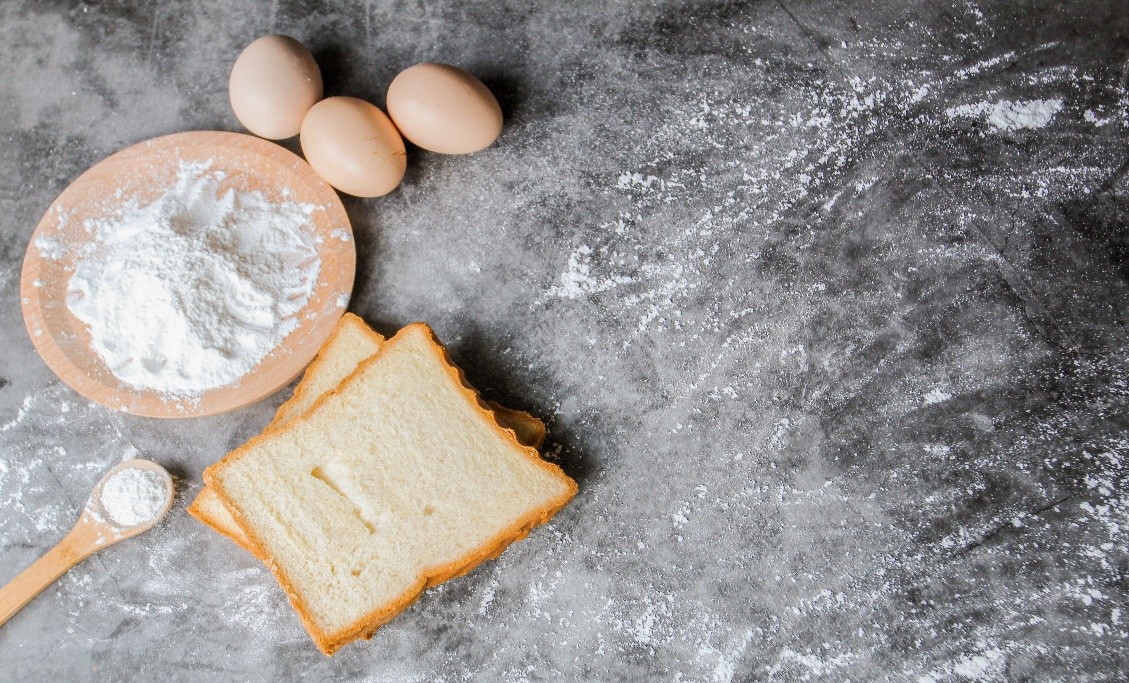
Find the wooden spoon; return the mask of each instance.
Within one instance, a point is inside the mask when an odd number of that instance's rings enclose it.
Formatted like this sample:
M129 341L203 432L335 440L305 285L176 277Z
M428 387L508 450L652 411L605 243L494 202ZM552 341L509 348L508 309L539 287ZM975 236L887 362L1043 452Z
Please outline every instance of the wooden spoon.
M153 462L134 458L115 466L96 485L73 529L54 547L0 590L0 626L4 623L42 591L71 568L100 549L137 535L153 527L166 515L172 504L174 491L172 479L165 469ZM155 473L163 478L167 497L162 507L151 518L133 526L121 526L114 522L103 505L102 492L107 480L125 469L140 469Z

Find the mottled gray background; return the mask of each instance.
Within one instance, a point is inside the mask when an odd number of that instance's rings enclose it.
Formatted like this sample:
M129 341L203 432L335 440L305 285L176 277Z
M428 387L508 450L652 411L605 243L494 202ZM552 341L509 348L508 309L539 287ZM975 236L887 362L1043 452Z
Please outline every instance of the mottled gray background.
M1118 680L1129 666L1129 361L1125 323L1129 300L1129 7L1124 0L1084 2L679 2L627 3L325 2L26 2L0 4L0 581L13 575L62 537L100 473L133 452L157 459L178 474L182 493L167 523L83 563L0 630L2 680L572 680L797 681ZM403 187L381 200L346 200L361 250L353 309L386 333L416 319L431 322L486 396L543 416L553 431L547 452L581 483L581 495L548 525L473 573L435 590L375 635L327 660L313 648L267 571L183 513L205 466L261 429L285 392L257 406L215 418L173 422L130 417L92 405L59 383L34 352L20 319L17 276L31 230L57 193L85 169L126 144L189 129L240 130L227 105L226 72L244 44L271 30L302 38L320 59L329 93L363 96L379 104L393 75L417 61L444 60L475 71L500 95L508 125L494 148L466 158L413 152Z

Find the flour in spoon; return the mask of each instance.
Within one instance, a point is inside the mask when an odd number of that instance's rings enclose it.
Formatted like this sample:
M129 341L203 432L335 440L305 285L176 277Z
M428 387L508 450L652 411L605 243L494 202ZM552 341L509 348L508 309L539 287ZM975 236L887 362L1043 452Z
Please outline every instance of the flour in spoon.
M186 397L237 382L283 341L298 325L297 315L311 298L321 268L310 214L315 207L288 200L273 202L259 191L220 190L226 175L203 164L182 163L174 185L152 202L144 204L128 199L107 218L86 221L85 227L92 237L80 256L68 285L67 306L89 329L92 346L113 374L126 385Z
M154 519L161 511L168 499L167 481L159 473L135 467L120 470L106 481L102 488L100 500L103 509L114 524L120 527L133 527Z

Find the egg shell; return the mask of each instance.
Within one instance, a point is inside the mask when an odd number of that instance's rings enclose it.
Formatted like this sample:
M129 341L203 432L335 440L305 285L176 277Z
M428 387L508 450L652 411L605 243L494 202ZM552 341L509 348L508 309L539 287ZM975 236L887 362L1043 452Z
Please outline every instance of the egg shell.
M491 145L500 134L503 122L502 112L497 100L487 87L475 76L457 67L438 63L424 63L412 67L400 73L389 86L386 99L389 114L404 137L421 148L445 154L463 154L478 151Z
M246 47L233 65L229 80L229 98L236 117L249 131L261 137L276 140L288 138L298 134L303 120L310 108L323 96L323 83L321 74L315 59L306 47L291 37L280 35L267 35L256 40Z
M391 120L376 106L366 101L350 97L332 97L321 101L311 108L301 126L300 143L307 161L330 185L345 193L361 197L374 197L390 193L401 181L406 169L406 153L403 141Z

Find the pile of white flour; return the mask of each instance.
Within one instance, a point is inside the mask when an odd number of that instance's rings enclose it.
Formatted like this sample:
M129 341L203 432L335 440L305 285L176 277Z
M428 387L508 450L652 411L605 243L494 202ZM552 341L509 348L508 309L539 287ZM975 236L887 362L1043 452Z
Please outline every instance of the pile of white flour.
M321 267L310 217L314 207L291 201L271 202L260 192L229 190L216 195L226 175L204 164L182 163L175 185L146 206L127 198L120 210L106 219L88 221L84 227L93 237L79 258L68 286L67 307L88 326L94 348L117 378L132 386L187 397L238 381L266 356L299 324L296 316L312 295Z
M164 506L168 499L168 489L166 480L158 473L134 467L124 469L115 474L104 484L100 496L101 505L113 523L121 527L133 527L154 519Z

